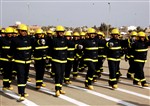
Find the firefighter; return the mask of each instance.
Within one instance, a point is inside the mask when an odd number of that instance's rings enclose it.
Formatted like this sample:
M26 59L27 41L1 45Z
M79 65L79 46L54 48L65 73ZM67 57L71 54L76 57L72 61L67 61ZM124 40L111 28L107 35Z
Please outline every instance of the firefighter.
M86 64L84 64L83 58L81 58L79 63L79 69L78 67L79 72L83 72L85 70ZM80 43L84 41L85 39L86 32L80 32ZM82 57L83 54L83 50L81 56Z
M74 59L75 57L73 65L73 70L72 75L73 73L73 79L79 78L81 76L78 75L78 71L79 63L82 57L81 58L82 50L75 49L75 55ZM74 42L76 45L80 44L80 34L78 32L74 32L73 34L73 38Z
M36 73L36 88L39 89L42 87L44 87L47 85L43 83L43 80L45 69L47 52L48 47L47 45L47 41L43 33L43 30L39 28L39 29L36 30L35 34L35 38L33 46L34 54L33 52L34 61L34 65Z
M70 80L70 75L73 64L74 58L74 52L75 48L74 45L74 41L72 40L72 36L71 32L67 31L65 34L65 36L68 42L70 42L70 44L73 43L72 45L68 45L67 54L67 62L65 71L64 82L66 84L71 84L72 82Z
M135 69L134 73L135 71L133 82L134 85L142 85L143 87L147 87L149 86L147 82L146 81L144 74L144 70L143 70L145 62L147 61L147 58L148 46L150 46L150 41L147 41L146 36L147 35L143 32L141 30L138 34L138 40L134 43L132 45L133 51L134 49L134 55L133 53L134 57L134 63L135 61L134 65L137 66L133 69Z
M118 38L120 33L118 29L117 28L113 28L115 29L112 29L111 34L112 38L108 41L107 41L106 45L107 49L107 57L109 69L109 79L110 77L109 82L109 86L110 86L114 89L118 88L117 82L118 78L117 77L117 72L119 71L118 67L119 69L119 65L121 58L121 44L119 38Z
M7 27L5 30L5 32L6 36L1 38L0 41L1 56L0 60L2 61L3 73L4 71L3 78L3 90L13 90L13 88L14 87L10 86L12 78L10 77L12 77L12 73L13 63L11 60L10 62L7 56L9 52L11 42L13 35L13 28L11 27Z
M49 40L49 51L52 58L52 69L55 73L55 96L57 97L61 95L59 94L65 94L65 92L66 91L62 90L63 77L64 79L64 73L67 61L67 40L64 36L64 34L65 28L63 26L59 25L57 26L56 27L56 36L58 37L54 37L50 42Z
M27 25L23 24L20 24L18 27L18 31L19 35L17 37L13 38L10 46L10 49L8 57L11 59L9 60L14 59L14 62L15 68L17 72L17 77L18 89L18 93L20 96L19 100L21 101L25 100L25 97L29 96L27 95L29 94L25 93L25 89L28 75L30 63L31 63L32 46L33 41L30 36L27 35Z
M101 45L99 42L98 53L98 61L96 65L96 72L94 77L95 77L96 80L96 77L101 77L101 72L103 72L103 65L104 61L106 58L106 47L105 46L106 42L104 33L100 31L98 31L97 34L96 38L97 38L100 43L101 41Z
M87 33L89 37L90 38L85 39L81 44L83 47L84 54L83 55L83 60L87 66L88 68L88 70L86 76L85 87L91 90L95 89L94 88L92 84L93 79L93 75L96 69L95 70L96 64L97 61L98 63L98 43L96 39L95 38L96 34L96 30L92 28L88 28Z
M132 31L130 35L130 37L131 38L127 39L127 52L125 56L125 60L127 61L128 59L129 64L129 68L126 76L128 76L126 77L130 79L134 77L133 75L135 70L134 67L135 67L134 63L134 59L133 52L134 52L132 46L131 46L137 39L137 32L136 31Z

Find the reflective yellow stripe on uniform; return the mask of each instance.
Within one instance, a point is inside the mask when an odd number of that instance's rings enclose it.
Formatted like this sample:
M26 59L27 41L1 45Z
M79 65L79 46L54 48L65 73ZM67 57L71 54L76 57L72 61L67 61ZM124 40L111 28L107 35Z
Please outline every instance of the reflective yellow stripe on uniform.
M140 80L141 79L135 78L134 79L134 80L139 82Z
M98 55L98 57L102 57L106 58L108 56L104 55Z
M33 47L29 46L27 47L21 47L15 48L18 50L29 50Z
M135 49L135 51L140 52L148 51L148 49Z
M88 77L88 80L93 80L93 78Z
M98 49L104 49L104 47L98 47Z
M67 58L67 60L74 61L74 58Z
M67 50L68 47L55 47L54 50Z
M6 58L0 58L0 60L5 61L10 61Z
M121 49L121 46L117 47L110 47L109 49L113 50L117 50Z
M141 80L141 82L146 81L145 77L144 79Z
M49 47L47 46L38 46L40 47L35 47L36 50L43 49L47 49Z
M52 57L52 61L60 63L67 63L67 60L63 60L53 59Z
M75 48L69 48L66 50L71 51L75 50Z
M10 80L8 79L3 79L4 82L8 82Z
M43 82L43 80L36 80L36 82Z
M98 47L87 47L89 48L85 48L85 50L98 50Z
M48 59L52 59L52 57L51 56L47 56Z
M112 81L117 81L117 79L115 78L111 79L108 80Z
M14 62L19 63L25 64L28 63L26 64L33 62L30 60L26 61L20 60L14 60Z
M55 84L55 86L60 86L60 84Z
M107 58L107 60L118 61L122 60L119 58L118 59L114 58Z
M46 57L37 57L39 58L34 57L34 60L39 60L46 59Z
M2 46L2 49L10 49L10 46Z
M147 60L146 60L134 59L135 62L147 62Z
M87 61L98 62L98 59L97 59L85 58L84 61Z
M26 86L26 84L18 84L18 87L22 87Z
M71 78L65 78L65 80L69 80Z

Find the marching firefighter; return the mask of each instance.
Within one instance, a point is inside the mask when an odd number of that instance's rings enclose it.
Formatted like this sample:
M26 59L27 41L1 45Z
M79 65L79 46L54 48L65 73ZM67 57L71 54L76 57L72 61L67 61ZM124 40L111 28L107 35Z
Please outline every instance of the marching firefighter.
M1 37L0 40L1 57L0 59L2 64L4 74L3 75L3 90L13 90L13 88L14 87L10 86L12 78L12 72L13 66L13 62L10 60L9 59L7 56L9 52L11 42L13 35L13 28L11 27L7 27L5 30L6 37L5 35L5 37Z
M114 89L118 88L117 81L118 79L117 74L119 70L118 67L119 69L119 65L121 58L121 44L119 39L118 38L120 33L118 29L114 28L111 32L111 34L112 38L106 43L107 51L107 57L109 69L109 79L110 77L109 82L109 86L110 86Z
M71 70L73 65L74 57L74 52L75 48L74 45L74 41L72 40L72 36L71 32L67 31L65 34L65 36L68 42L71 42L69 43L73 45L68 45L67 52L67 62L65 72L65 77L64 75L65 79L64 77L64 83L67 84L71 84L70 77Z
M27 35L27 26L24 24L20 24L18 27L18 31L19 35L18 36L13 38L11 42L9 54L8 56L10 60L13 59L14 59L14 62L15 68L17 72L17 78L18 88L18 92L20 96L19 100L21 101L25 100L25 97L29 96L27 95L29 94L25 93L25 89L28 75L30 63L31 63L32 46L33 41L30 36Z
M97 61L98 63L98 43L96 39L95 40L96 33L95 29L91 28L88 28L87 33L89 37L90 38L85 39L81 44L83 47L84 54L83 55L83 60L87 66L88 68L88 70L86 76L85 87L91 90L95 89L94 88L92 84L93 79L93 75L96 69L95 70L96 64Z
M128 79L133 78L134 71L135 71L134 67L135 67L134 63L134 59L133 52L134 52L132 46L132 44L136 42L137 38L137 32L136 31L132 31L130 35L130 37L131 38L127 39L127 52L125 56L125 60L127 61L128 59L129 64L129 68L127 74L127 78L130 78Z
M132 47L134 51L134 63L135 61L134 65L137 66L133 69L135 69L134 73L135 71L133 82L133 84L138 85L142 85L143 87L147 87L149 86L147 82L146 81L144 74L144 70L143 70L145 62L147 61L147 58L148 46L150 46L150 40L149 42L146 38L146 34L145 33L141 31L141 32L138 33L138 40L134 43L133 43Z
M73 65L73 70L72 75L73 73L73 79L79 78L80 76L78 74L78 69L79 63L82 57L81 54L82 54L82 50L75 49L75 54L74 59L75 57ZM73 39L75 44L78 45L80 42L80 34L78 32L74 32L73 35Z
M96 39L97 37L98 42L101 42L99 43L98 52L98 61L96 65L96 72L94 77L92 78L96 79L97 77L101 77L101 72L103 72L103 63L106 57L106 47L105 46L106 42L104 33L100 31L98 31L97 34Z
M64 36L65 27L64 29L64 27L59 25L60 26L56 26L56 36L58 37L54 37L50 42L49 40L49 51L52 58L52 69L55 73L55 91L56 89L55 96L57 97L61 95L59 94L65 94L65 92L66 91L62 90L62 86L64 75L64 73L67 61L67 40Z
M35 62L34 65L36 73L36 88L39 89L42 87L44 87L47 85L43 83L43 78L45 70L46 60L48 46L47 45L47 41L43 33L43 30L39 28L39 29L36 30L35 34L35 38L33 46L34 54L33 52L34 62Z

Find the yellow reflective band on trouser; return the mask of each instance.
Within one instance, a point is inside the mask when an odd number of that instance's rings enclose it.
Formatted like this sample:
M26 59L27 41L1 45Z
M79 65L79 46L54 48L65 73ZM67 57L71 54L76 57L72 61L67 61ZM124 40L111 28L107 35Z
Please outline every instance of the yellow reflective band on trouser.
M135 49L135 51L140 52L144 52L149 50L147 49Z
M10 49L10 46L2 46L2 49Z
M141 79L141 82L146 81L145 77L144 79Z
M71 78L65 78L65 80L69 80Z
M98 55L98 57L102 57L106 58L108 56L104 55Z
M88 77L88 80L93 80L93 78Z
M104 49L104 47L98 47L98 49Z
M29 50L33 47L29 46L27 47L21 47L15 48L18 50Z
M131 54L130 57L134 58L133 54L132 56Z
M18 87L25 87L27 85L25 84L18 84Z
M37 57L39 58L34 57L34 60L39 60L46 59L46 57Z
M67 50L68 47L57 47L55 48L53 49L55 50Z
M107 60L118 61L122 60L120 58L116 59L118 58L107 58Z
M100 72L100 70L96 70L96 72Z
M72 74L78 74L78 72L72 72Z
M88 47L90 48L85 48L85 50L98 50L98 47Z
M10 61L6 58L0 58L0 60L5 61Z
M9 82L9 79L3 79L4 82Z
M36 50L43 49L47 49L49 47L47 46L38 46L40 47L35 47Z
M9 83L13 82L11 81L10 79Z
M74 48L68 48L67 51L74 51L76 49Z
M147 62L147 60L144 60L134 59L135 62Z
M89 61L94 62L98 62L98 59L97 59L85 58L84 61Z
M36 82L43 82L43 80L36 80Z
M63 60L53 59L52 57L52 61L59 63L67 63L67 60Z
M140 80L141 79L135 78L134 79L134 80L139 82Z
M130 58L130 56L128 55L125 56L128 58Z
M111 79L108 80L112 81L117 81L117 79L115 78Z
M15 70L13 70L12 73L17 73L17 71Z
M60 87L60 84L55 84L55 86Z
M88 80L85 80L85 82L88 82Z
M18 63L27 64L33 62L30 60L26 61L20 60L14 60L14 62Z
M121 46L117 47L111 47L108 49L115 50L120 50L121 48Z
M127 74L131 75L133 74L129 72Z
M67 60L72 61L74 61L74 58L67 58Z
M52 59L52 57L51 56L47 56L48 59Z
M79 58L81 58L81 57L77 52L76 56Z

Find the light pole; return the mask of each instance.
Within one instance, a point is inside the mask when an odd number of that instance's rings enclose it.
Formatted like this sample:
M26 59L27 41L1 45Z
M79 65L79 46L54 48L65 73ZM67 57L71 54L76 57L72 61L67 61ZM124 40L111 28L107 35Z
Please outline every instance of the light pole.
M30 3L28 1L27 5L28 13L28 25L30 25Z
M108 19L107 32L107 38L109 34L109 30L110 18L111 6L109 1L108 4L108 8L109 6L108 11Z

